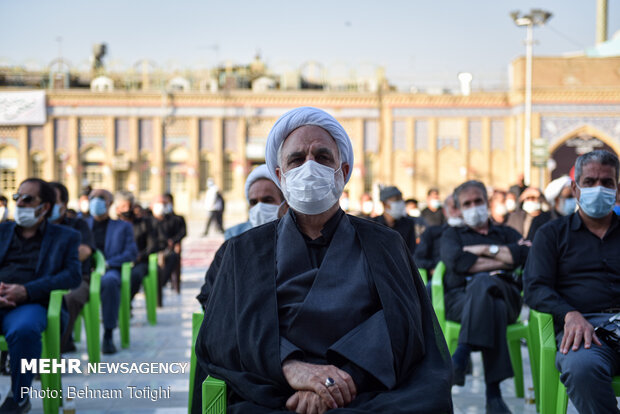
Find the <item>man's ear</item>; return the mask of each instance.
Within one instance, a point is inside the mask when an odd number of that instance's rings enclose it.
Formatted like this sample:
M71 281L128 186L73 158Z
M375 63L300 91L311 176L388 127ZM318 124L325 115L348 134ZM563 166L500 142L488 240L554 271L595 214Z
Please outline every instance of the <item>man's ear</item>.
M343 177L345 178L346 181L346 177L348 176L351 167L350 167L349 163L343 162L341 165L341 169L343 173Z
M281 182L281 177L282 179L281 174L282 174L281 169L280 167L276 167L276 171L275 169L276 175L277 177L280 182Z
M577 192L577 186L575 180L572 180L571 183L571 188L573 197L578 199L579 198Z

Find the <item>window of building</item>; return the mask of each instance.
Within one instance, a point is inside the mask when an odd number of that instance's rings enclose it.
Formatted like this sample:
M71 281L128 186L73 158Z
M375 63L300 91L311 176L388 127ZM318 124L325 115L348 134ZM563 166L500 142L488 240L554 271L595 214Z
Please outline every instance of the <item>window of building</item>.
M143 157L140 161L139 182L139 192L149 192L150 190L151 177L150 164L149 160Z
M43 159L41 155L41 154L36 153L31 156L31 176L39 178L44 178L43 165Z
M115 176L116 174L115 180L116 186L115 190L117 191L126 190L128 189L128 179L129 175L128 171L116 171Z
M203 159L202 157L200 161L199 182L199 190L202 191L206 191L207 189L207 180L209 177L209 162L207 158L203 154Z
M233 174L234 176L232 157L230 154L226 154L224 161L224 172L223 176L224 180L224 186L223 191L231 191L233 187Z
M16 148L12 146L6 146L4 147L0 147L0 193L8 197L10 195L16 192L17 188L16 176L16 172L18 165L18 153Z
M371 193L372 191L372 187L374 179L373 172L373 156L368 153L364 159L364 192Z
M82 163L82 168L81 183L87 183L93 188L99 188L103 187L103 164L99 162L88 162L86 161Z
M16 176L16 169L0 168L0 193L9 195L15 193L17 189Z

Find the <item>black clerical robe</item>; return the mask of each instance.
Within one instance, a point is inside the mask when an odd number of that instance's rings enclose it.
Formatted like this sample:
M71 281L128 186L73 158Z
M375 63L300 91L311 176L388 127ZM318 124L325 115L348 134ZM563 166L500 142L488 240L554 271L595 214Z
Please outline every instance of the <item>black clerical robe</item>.
M196 353L202 369L212 376L226 381L229 391L228 412L270 412L284 410L286 401L295 391L289 386L282 372L277 276L278 227L282 222L278 220L253 229L228 241L219 264L206 307L205 316L196 344ZM449 354L421 280L405 244L394 231L366 220L345 215L346 224L356 240L359 252L363 256L369 283L376 291L391 350L393 381L383 381L381 386L361 392L351 404L340 411L407 413L451 413L452 409L450 390L451 378L451 363ZM379 353L371 358L381 359L385 356ZM325 321L317 320L316 325L323 325ZM358 343L359 348L363 350L365 344ZM369 319L363 323L376 323ZM351 361L340 361L343 365Z

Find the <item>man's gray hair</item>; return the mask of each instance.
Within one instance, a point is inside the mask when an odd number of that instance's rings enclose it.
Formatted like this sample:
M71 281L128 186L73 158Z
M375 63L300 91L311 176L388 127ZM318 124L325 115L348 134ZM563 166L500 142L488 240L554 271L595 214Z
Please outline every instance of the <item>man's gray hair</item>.
M575 181L579 184L583 171L583 167L588 164L594 162L604 165L612 166L615 170L616 176L616 182L618 181L620 174L620 165L618 157L614 154L606 150L594 150L578 157L575 164Z
M133 194L129 191L125 190L121 190L116 194L116 198L119 200L124 201L129 201L130 205L134 205L135 201L135 198Z
M485 201L488 205L488 200L487 191L485 186L482 182L475 180L470 180L463 183L457 187L454 191L454 200L456 208L461 208L459 200L460 193L465 190L471 188L477 188L481 190Z

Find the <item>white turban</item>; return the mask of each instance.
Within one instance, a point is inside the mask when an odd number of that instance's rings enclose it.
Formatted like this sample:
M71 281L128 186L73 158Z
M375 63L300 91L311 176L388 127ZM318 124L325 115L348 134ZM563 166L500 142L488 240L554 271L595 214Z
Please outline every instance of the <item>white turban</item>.
M544 192L545 197L549 203L549 204L553 206L556 198L558 197L563 189L571 183L571 179L568 175L564 175L550 182L547 186Z
M354 157L351 142L345 130L334 117L322 110L311 107L301 107L289 111L280 117L276 122L270 132L267 140L265 157L269 172L274 182L279 182L275 171L279 163L277 156L278 150L283 142L291 132L300 127L308 125L318 126L326 130L337 143L339 150L341 162L347 162L351 168L345 178L345 184L349 180L353 167Z
M261 164L256 167L251 171L246 180L245 185L245 191L246 199L249 203L249 189L253 183L260 179L266 179L271 181L275 183L278 188L280 188L276 180L275 182L269 172L268 168L266 164Z

